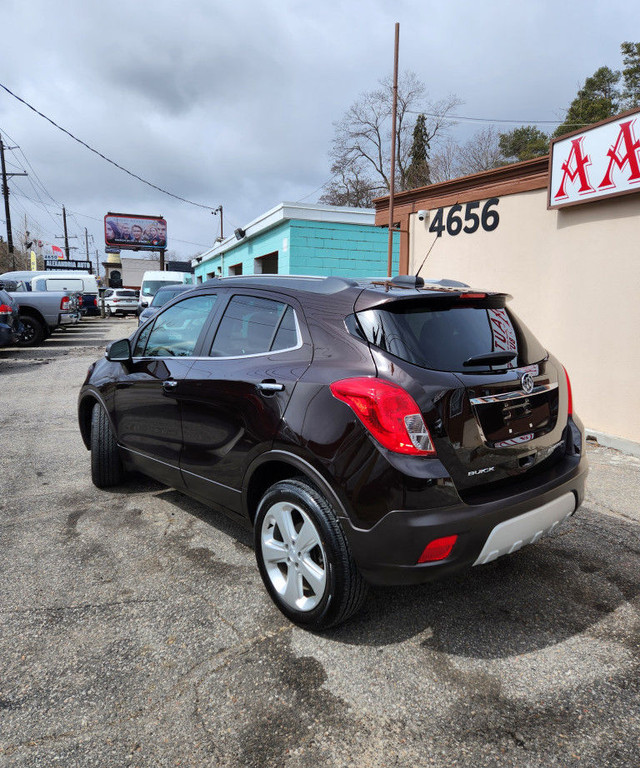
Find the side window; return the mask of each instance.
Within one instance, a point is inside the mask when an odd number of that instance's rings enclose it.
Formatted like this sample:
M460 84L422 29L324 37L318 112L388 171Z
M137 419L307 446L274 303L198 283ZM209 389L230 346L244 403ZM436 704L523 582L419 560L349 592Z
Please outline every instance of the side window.
M293 310L284 303L261 298L242 295L236 295L231 299L222 318L211 348L210 355L216 357L231 357L263 353L295 346L297 342L297 335Z
M201 332L209 317L216 300L216 295L202 295L189 298L170 307L158 315L157 319L139 335L134 351L134 357L167 357L171 356L180 357L192 355Z

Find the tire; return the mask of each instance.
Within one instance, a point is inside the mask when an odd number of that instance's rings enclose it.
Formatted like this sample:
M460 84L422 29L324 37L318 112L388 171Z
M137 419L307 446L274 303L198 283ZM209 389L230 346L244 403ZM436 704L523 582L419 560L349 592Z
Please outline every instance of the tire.
M277 482L264 495L259 505L254 527L255 553L261 577L270 596L282 613L293 622L307 629L324 630L344 622L358 611L366 598L367 586L356 566L334 509L327 499L316 489L303 480L295 479Z
M21 315L20 320L24 326L24 330L17 343L17 346L26 347L36 346L42 343L45 337L45 329L42 323L37 319L29 315Z
M105 308L105 316L106 318L110 318L112 314L112 312L110 306L107 305Z
M101 405L97 403L93 406L91 425L91 474L92 482L99 488L115 486L123 482L125 474L116 440L111 427L107 414Z

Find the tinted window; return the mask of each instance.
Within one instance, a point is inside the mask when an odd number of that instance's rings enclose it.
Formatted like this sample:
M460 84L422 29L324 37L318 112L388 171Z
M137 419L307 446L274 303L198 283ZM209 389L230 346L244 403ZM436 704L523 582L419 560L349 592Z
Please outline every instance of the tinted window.
M296 346L297 335L293 310L281 302L250 296L236 295L229 302L215 337L210 354L223 357L265 353Z
M179 293L183 290L159 290L155 295L151 303L151 306L156 307L162 306Z
M488 365L465 366L464 362L472 357L498 351L512 351L518 354L507 367L518 367L538 362L546 357L546 351L529 331L510 310L500 306L463 306L451 303L447 308L433 308L422 305L404 306L393 305L380 309L367 310L357 314L367 341L394 355L419 366L436 370L465 372L490 370Z
M142 295L148 296L152 296L156 293L158 289L164 286L172 284L177 284L177 281L159 280L148 280L143 283L141 293L142 291Z
M171 356L182 357L192 355L198 339L209 317L216 300L216 295L202 295L189 298L171 307L159 314L155 322L143 331L138 338L134 352L135 357L143 356L148 357L152 356L166 357Z
M136 292L133 290L117 290L116 292L116 296L119 297L125 297L130 298L128 297L136 298L137 296Z

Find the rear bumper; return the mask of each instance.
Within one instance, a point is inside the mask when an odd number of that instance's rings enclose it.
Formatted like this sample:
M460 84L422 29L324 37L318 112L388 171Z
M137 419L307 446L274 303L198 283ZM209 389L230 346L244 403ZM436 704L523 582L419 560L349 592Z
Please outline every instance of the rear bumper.
M584 457L566 456L541 483L498 499L476 504L461 503L434 510L393 510L386 515L370 530L355 528L348 519L341 520L355 559L364 577L371 583L389 585L420 583L444 576L471 565L484 563L535 541L575 511L583 501L588 465ZM456 534L458 538L449 556L441 561L418 564L418 560L427 544L432 540Z
M20 337L20 333L19 329L6 323L0 322L0 347L12 346L12 345L16 344Z
M58 325L60 326L73 325L78 323L80 319L80 312L75 312L73 313L60 313L58 319Z

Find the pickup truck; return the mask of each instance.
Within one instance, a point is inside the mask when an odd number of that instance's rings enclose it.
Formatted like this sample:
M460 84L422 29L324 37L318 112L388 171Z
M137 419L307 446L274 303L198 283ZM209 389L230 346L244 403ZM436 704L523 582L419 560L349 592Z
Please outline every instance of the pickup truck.
M15 300L19 306L19 316L24 328L17 346L29 347L38 345L58 327L76 324L81 316L78 307L78 300L76 294L63 291L30 291L25 281L5 279L0 275L0 288L4 288Z

